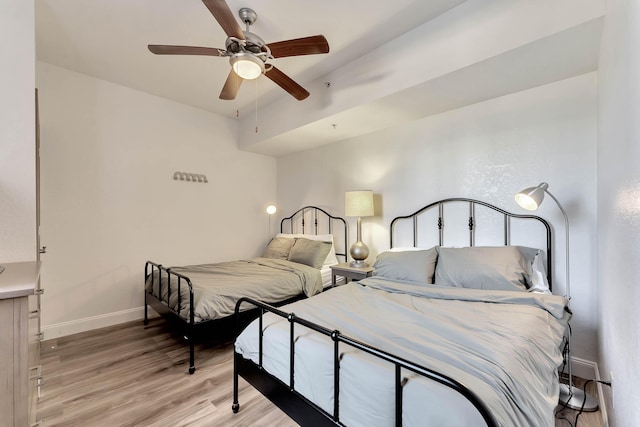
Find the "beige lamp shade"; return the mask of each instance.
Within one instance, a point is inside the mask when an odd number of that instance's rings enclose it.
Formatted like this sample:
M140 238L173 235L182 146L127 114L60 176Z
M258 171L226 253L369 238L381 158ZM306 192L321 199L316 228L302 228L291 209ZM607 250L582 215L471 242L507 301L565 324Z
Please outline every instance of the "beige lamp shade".
M356 217L366 217L374 215L374 210L373 191L369 190L365 190L361 191L351 191L345 192L345 216Z

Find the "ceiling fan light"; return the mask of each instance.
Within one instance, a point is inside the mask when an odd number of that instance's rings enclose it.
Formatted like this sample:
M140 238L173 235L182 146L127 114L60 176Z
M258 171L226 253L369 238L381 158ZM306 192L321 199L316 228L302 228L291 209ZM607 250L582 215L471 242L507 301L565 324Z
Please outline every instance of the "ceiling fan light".
M264 62L253 55L241 52L231 56L230 61L233 71L240 77L247 80L257 79L264 71Z

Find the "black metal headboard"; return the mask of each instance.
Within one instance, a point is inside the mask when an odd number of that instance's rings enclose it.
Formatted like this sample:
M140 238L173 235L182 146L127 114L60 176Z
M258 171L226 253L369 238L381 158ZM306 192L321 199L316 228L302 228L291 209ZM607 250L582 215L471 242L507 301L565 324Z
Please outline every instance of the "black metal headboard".
M336 256L343 256L345 263L347 260L347 244L348 238L346 221L342 217L334 216L330 214L321 208L314 206L306 206L298 210L288 217L282 219L280 225L280 232L285 234L285 225L288 221L289 228L288 232L293 233L296 231L302 234L311 234L318 235L320 230L326 230L327 234L334 234L334 243L338 239L344 239L344 243L341 248L336 246ZM336 231L335 222L339 228L336 236L333 232ZM294 231L294 226L300 228ZM311 224L307 223L311 220Z
M441 247L444 243L445 230L444 205L453 202L467 202L469 206L468 226L469 238L469 246L475 246L476 216L475 211L476 205L480 205L502 214L504 225L503 241L505 245L511 245L511 218L524 219L528 219L538 221L545 227L546 237L547 277L550 289L552 289L552 239L551 228L548 222L544 219L535 215L519 214L510 213L500 208L485 202L473 199L463 198L448 198L430 204L409 215L396 217L391 221L390 228L390 247L394 248L394 228L401 220L411 220L413 233L413 247L417 246L418 242L418 217L430 209L438 207L438 219L436 224L438 232L438 243Z

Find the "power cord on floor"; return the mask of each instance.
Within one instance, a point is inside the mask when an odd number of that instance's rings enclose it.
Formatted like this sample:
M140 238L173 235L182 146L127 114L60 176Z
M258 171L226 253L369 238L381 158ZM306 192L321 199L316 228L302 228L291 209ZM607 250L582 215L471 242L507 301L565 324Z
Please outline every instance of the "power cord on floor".
M602 384L611 387L611 381L606 381L591 379L584 382L582 389L583 393L583 400L581 406L576 415L573 424L569 419L564 416L559 416L559 414L567 408L568 402L564 402L561 408L555 412L555 419L567 421L571 427L578 427L578 420L580 416L584 411L584 407L586 403L587 397L586 389L589 383L594 382Z
M586 401L587 396L586 392L586 388L589 383L593 382L593 380L587 380L583 385L583 400L580 409L576 415L574 422L574 427L577 427L578 423L578 419L583 412Z

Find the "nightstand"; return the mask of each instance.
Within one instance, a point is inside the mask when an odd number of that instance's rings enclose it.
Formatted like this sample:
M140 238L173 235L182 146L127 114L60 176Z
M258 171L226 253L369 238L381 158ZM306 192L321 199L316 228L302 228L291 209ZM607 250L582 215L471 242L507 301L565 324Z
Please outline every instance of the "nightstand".
M345 263L338 264L330 267L332 272L332 286L336 286L336 276L341 276L345 278L345 284L350 280L357 281L371 276L373 271L374 270L372 266L362 267L353 267L347 262Z

